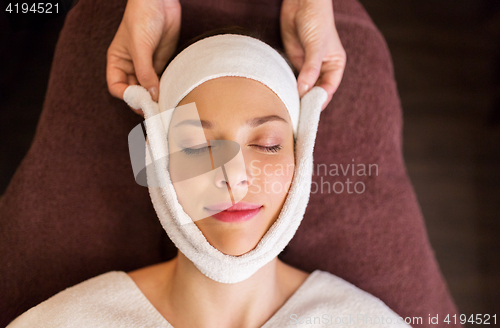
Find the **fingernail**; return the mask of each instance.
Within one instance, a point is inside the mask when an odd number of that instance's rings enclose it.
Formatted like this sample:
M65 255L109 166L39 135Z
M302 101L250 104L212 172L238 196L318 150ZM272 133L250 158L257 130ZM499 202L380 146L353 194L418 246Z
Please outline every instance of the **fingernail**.
M303 83L299 83L298 85L299 95L301 97L308 91L309 87L308 85Z
M158 100L158 91L157 87L152 87L148 89L149 92L151 96L153 101L157 102Z

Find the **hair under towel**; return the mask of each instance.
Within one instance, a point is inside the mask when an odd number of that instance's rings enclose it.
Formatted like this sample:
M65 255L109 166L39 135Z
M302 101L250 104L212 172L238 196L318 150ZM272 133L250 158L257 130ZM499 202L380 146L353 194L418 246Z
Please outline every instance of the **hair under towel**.
M153 205L163 227L178 249L206 276L221 283L235 283L245 280L278 255L285 247L294 235L303 217L310 195L313 161L313 149L322 105L327 99L326 91L319 87L314 87L299 101L296 78L284 59L276 50L259 40L243 35L224 34L205 38L189 46L173 59L162 75L160 82L159 104L153 102L147 90L139 86L129 86L124 93L124 99L131 107L144 110L148 140L151 152L146 151L146 163L153 162L154 170L147 170L148 186ZM295 172L284 205L277 219L261 239L256 247L248 253L238 256L224 254L210 244L179 203L168 169L168 148L167 135L173 110L185 96L197 86L206 81L225 76L232 76L248 78L261 82L272 90L281 100L289 112L292 122L295 140ZM159 187L153 187L153 180L161 182ZM161 113L161 120L150 120Z

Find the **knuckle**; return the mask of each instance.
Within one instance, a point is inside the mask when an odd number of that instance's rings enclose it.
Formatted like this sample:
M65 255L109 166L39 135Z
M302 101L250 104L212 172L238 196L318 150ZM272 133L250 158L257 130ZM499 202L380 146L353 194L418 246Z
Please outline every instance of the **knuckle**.
M308 63L304 68L305 73L310 75L317 74L321 71L321 63Z
M141 66L142 67L136 67L135 69L137 78L147 78L149 74L148 70L145 67Z

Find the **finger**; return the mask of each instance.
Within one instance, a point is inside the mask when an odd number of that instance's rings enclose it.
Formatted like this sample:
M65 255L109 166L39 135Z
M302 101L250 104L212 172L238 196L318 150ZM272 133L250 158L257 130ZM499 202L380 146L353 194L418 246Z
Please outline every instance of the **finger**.
M133 53L132 57L134 64L135 74L140 85L147 89L150 93L153 100L158 102L158 86L159 84L158 77L154 69L152 60L153 56L153 50L150 45L142 44L138 44Z
M300 42L295 21L296 15L299 8L298 3L292 0L290 1L284 0L282 4L280 16L280 29L283 46L286 56L297 71L300 71L304 62L304 51Z
M123 82L123 80L119 80L121 81L109 82L108 85L108 89L110 93L112 96L123 100L123 94L129 85L127 82ZM126 80L126 76L124 79Z
M333 94L328 94L327 98L323 104L322 107L322 111L327 107L331 100L333 96Z
M323 110L332 98L333 94L337 91L342 79L344 71L344 65L339 63L339 64L334 65L328 70L323 73L321 77L319 82L319 86L323 88L327 92L328 96L328 100L324 103Z
M131 59L126 51L115 45L115 41L113 41L107 52L106 59L106 77L108 89L113 96L120 99L123 99L123 92L128 86L128 76L134 74L134 68Z
M134 75L134 71L133 66L131 62L127 60L114 58L112 54L108 56L106 75L109 90L111 94L115 97L123 100L123 94L126 88L130 85L137 85L138 81ZM144 112L140 109L135 109L130 107L135 113L144 117Z
M301 97L315 84L318 79L320 75L323 55L320 48L315 46L310 45L305 47L305 59L297 79L299 95Z
M296 70L300 71L304 63L305 55L304 51L301 45L296 33L290 33L283 31L282 36L283 46L287 57Z
M179 22L171 22L171 25L168 30L163 36L160 41L153 56L153 66L156 72L156 73L160 74L164 69L166 64L171 57L174 53L176 48L179 36L180 28L180 12L179 14Z
M106 65L106 81L108 85L108 89L112 96L123 100L123 93L128 86L128 80L127 76L133 72L133 68L131 63L129 63L125 60L119 59L112 55L108 55Z
M109 68L106 73L106 78L108 85L108 89L112 96L123 100L123 94L129 85L128 81L127 74L121 70L114 68Z
M300 72L304 64L305 56L304 51L300 45L301 44L297 44L293 43L295 44L288 44L288 46L284 46L287 57L293 66L297 71L298 72Z
M137 85L139 84L137 78L133 75L128 75L127 80L128 78L128 84L131 85Z
M165 66L168 61L168 59L172 56L173 52L170 48L171 47L167 47L163 48L159 48L153 59L153 68L156 73L159 74L164 70Z
M137 85L139 84L135 75L128 75L128 84L131 85ZM136 109L132 107L129 106L135 113L144 117L144 113L143 113L142 109Z

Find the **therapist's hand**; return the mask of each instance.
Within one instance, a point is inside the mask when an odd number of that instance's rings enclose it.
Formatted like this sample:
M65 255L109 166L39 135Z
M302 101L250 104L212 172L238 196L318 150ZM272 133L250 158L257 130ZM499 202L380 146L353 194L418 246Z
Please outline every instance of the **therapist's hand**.
M106 75L109 92L115 97L122 99L125 89L130 85L139 84L148 89L153 99L157 102L159 83L158 76L175 50L179 35L181 20L181 7L178 0L128 0L124 14L116 34L107 51L107 70ZM143 115L142 110L134 110L139 114Z
M346 63L346 54L339 37L335 26L332 0L283 0L281 11L281 34L285 51L293 66L300 72L298 78L298 90L301 97L316 84L327 91L328 95L327 101L322 105L324 109L336 91L341 81Z

